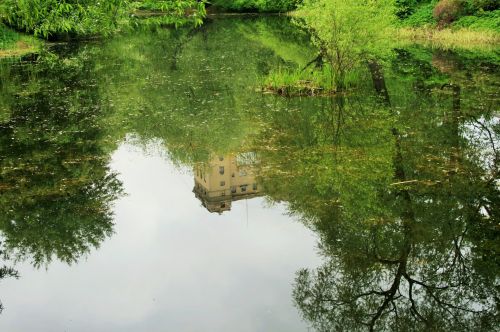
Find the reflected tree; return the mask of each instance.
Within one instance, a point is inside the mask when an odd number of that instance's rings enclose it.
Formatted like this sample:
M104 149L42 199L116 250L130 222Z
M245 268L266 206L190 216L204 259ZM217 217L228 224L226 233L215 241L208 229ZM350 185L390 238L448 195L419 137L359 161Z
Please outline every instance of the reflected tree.
M417 69L403 81L391 82L393 71L385 78L382 69L371 66L375 93L371 99L364 95L319 102L306 112L293 107L294 101L280 101L283 111L266 117L264 135L258 136L256 146L262 159L260 173L265 190L273 201L288 201L290 213L300 216L320 237L320 248L325 257L326 263L316 270L302 270L298 272L293 297L304 318L316 329L322 331L404 330L413 331L447 331L496 330L499 320L499 228L498 203L500 198L496 149L499 139L497 125L491 120L490 107L479 107L486 102L473 99L482 94L460 80L460 72L446 73L431 65L428 76L420 76ZM472 130L473 119L481 119L481 130ZM473 72L472 77L481 77L488 74ZM406 91L415 91L411 96Z

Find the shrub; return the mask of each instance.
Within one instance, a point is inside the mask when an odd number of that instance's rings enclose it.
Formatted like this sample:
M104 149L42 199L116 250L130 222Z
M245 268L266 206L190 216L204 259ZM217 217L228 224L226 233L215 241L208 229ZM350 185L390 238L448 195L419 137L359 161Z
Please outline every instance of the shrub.
M401 19L407 18L409 16L414 13L415 10L417 6L418 1L416 0L396 0L396 9L397 7L396 15Z
M438 26L442 27L451 23L457 19L463 12L463 3L459 0L440 0L435 7L433 11L433 15L434 19L438 22Z
M120 17L125 14L127 8L126 4L126 0L108 0L104 1L90 0L4 0L0 2L0 20L15 29L46 38L62 35L82 35L107 34L117 29Z
M313 42L321 51L323 59L331 68L331 85L336 86L337 90L345 90L346 76L362 63L374 56L374 55L389 51L391 29L394 23L395 13L394 0L305 0L298 13L304 22L304 26L311 33Z
M468 28L472 30L478 31L485 30L492 30L500 33L500 10L495 10L497 11L484 12L476 14L476 16L466 16L462 17L453 23L453 27L460 28Z
M497 0L467 0L467 5L474 11L484 10L485 11L491 11L495 10L500 9L500 2Z

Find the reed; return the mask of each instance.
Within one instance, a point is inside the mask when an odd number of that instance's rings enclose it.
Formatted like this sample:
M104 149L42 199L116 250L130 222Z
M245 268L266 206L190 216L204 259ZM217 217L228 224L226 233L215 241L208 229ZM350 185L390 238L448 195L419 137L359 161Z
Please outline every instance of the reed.
M402 42L413 42L432 47L437 47L445 49L491 49L498 48L500 44L500 33L493 31L489 31L485 30L481 31L477 31L465 28L457 29L440 29L422 27L424 28L402 28L397 31L398 39Z

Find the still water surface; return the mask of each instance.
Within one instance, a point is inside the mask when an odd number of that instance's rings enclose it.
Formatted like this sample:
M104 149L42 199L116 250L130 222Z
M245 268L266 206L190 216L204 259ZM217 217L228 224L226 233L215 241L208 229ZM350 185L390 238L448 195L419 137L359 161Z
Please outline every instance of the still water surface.
M216 19L195 30L142 32L98 42L59 45L33 59L0 61L0 225L2 250L0 331L298 331L429 330L446 331L495 330L498 326L499 272L499 111L500 63L496 51L478 53L431 50L415 46L395 47L391 55L380 60L383 70L375 75L366 68L359 73L358 88L346 95L322 98L282 98L255 92L265 77L278 68L304 66L316 55L305 36L287 18Z

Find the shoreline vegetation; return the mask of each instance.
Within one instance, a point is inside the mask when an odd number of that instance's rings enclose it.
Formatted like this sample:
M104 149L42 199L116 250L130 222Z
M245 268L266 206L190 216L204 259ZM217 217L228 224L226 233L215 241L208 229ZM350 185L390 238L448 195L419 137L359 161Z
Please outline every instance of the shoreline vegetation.
M487 30L479 31L466 28L454 29L448 28L440 29L428 26L429 27L402 27L396 28L395 32L398 42L405 44L417 44L429 47L446 49L475 50L492 50L500 48L500 33L493 30ZM44 43L43 40L21 33L15 31L0 25L0 30L9 29L9 33L17 35L16 42L5 41L3 30L0 36L0 57L21 56L26 54L38 52ZM207 17L214 18L221 17L260 16L265 15L284 15L292 17L298 17L294 12L286 13L268 13L246 12L219 12L208 12ZM156 11L136 11L134 14L138 17L145 17L149 18L167 15Z
M318 57L313 68L296 68L279 69L264 80L263 89L265 93L273 92L283 97L328 95L342 93L357 87L355 81L360 81L360 77L373 81L373 85L380 87L380 95L384 95L385 83L379 79L383 76L385 62L398 47L412 47L417 45L445 51L464 51L480 52L498 60L500 47L500 2L487 0L382 0L375 2L356 0L303 0L302 4L294 11L288 13L296 23L310 34L312 43L318 51ZM358 79L352 79L348 76L353 76Z
M250 15L285 15L297 18L302 17L308 0L213 0L210 7L206 1L188 0L137 0L126 3L122 0L113 0L105 7L92 0L86 0L78 6L80 12L76 14L71 11L75 8L72 0L60 1L56 9L49 10L52 0L37 1L36 6L28 0L24 7L13 0L7 0L0 7L0 48L4 54L9 50L15 54L25 49L24 43L5 45L5 29L16 30L21 33L31 34L44 39L72 39L91 34L100 34L107 35L115 31L120 31L126 25L137 26L151 19L152 24L181 26L188 24L201 25L205 17L216 17ZM500 39L500 6L493 0L394 0L398 22L394 22L398 38L421 43L442 45L447 48L454 47L463 48L498 44Z
M402 24L400 23L393 26L388 35L391 35L404 44L413 43L425 46L436 47L446 49L453 49L474 50L482 48L492 49L493 48L500 48L500 15L498 21L499 29L489 28L485 28L479 29L467 26L461 27L450 26L444 27L440 27L431 24L417 25L415 26ZM290 17L299 19L304 16L296 11L292 11L282 14Z

